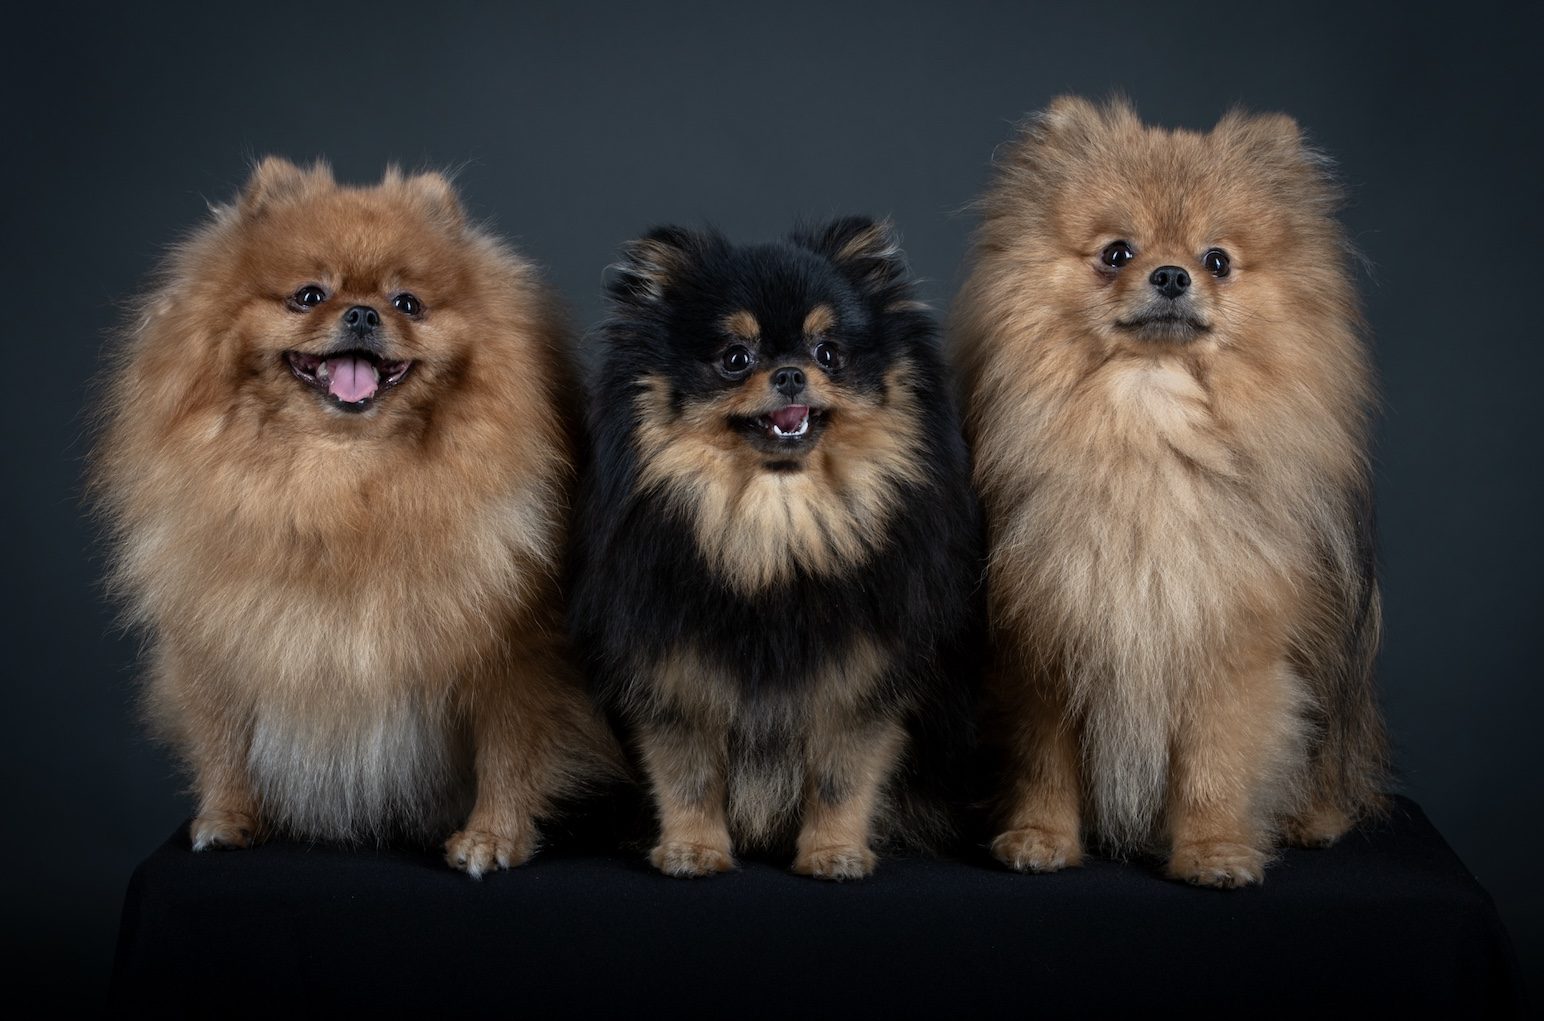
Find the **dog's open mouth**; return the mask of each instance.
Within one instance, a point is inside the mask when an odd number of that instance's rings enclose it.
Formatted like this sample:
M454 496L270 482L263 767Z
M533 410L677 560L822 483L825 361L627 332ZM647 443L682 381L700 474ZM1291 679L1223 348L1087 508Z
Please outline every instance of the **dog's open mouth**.
M285 359L294 376L326 397L334 405L344 410L354 412L366 410L386 390L397 385L405 378L414 364L409 360L387 360L365 350L350 350L323 355L294 351L286 352Z
M755 446L765 451L793 453L812 447L826 424L827 414L826 410L802 404L790 404L755 417L735 418L735 425Z
M761 417L757 422L775 439L798 439L808 434L810 426L811 410L808 405L789 405Z

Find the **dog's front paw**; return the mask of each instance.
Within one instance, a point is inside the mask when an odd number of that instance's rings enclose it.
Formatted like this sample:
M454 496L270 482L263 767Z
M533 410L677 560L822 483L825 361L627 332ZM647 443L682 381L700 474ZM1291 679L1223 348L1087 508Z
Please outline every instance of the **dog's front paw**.
M1229 889L1263 882L1266 855L1260 850L1245 844L1225 841L1200 841L1175 846L1167 866L1167 876L1197 885Z
M510 836L483 830L469 828L455 833L445 842L445 859L450 866L465 872L474 879L479 879L487 872L516 867L530 859L535 850L535 835L529 833L518 836Z
M862 879L872 874L876 868L877 857L869 848L855 845L834 845L801 852L792 864L792 872L821 879L839 881Z
M214 849L226 850L249 847L255 840L257 832L256 820L247 813L234 810L213 810L202 813L194 819L189 829L189 834L192 850L196 852Z
M663 841L652 850L649 857L651 864L662 873L677 878L693 878L706 876L731 870L735 864L732 854L724 849L691 842L669 840Z
M1076 833L1058 832L1038 827L1025 827L1004 832L994 839L991 845L991 852L996 859L1008 867L1018 872L1047 873L1082 864L1082 848L1080 838Z
M1336 808L1313 808L1287 820L1283 827L1282 837L1291 845L1308 848L1328 848L1353 827L1354 821L1348 814Z

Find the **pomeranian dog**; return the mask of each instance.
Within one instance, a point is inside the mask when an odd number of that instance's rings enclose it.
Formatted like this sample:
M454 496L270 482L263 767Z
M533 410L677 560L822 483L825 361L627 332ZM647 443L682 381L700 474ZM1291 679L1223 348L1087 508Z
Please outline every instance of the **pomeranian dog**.
M243 847L269 833L338 840L447 837L447 861L475 876L526 861L537 844L536 822L559 797L618 767L619 753L566 657L559 588L574 460L565 403L573 398L560 314L532 267L467 221L449 181L435 172L406 177L393 168L377 187L339 187L324 164L306 169L272 157L257 167L242 194L175 248L134 318L108 378L93 484L112 536L111 584L149 640L148 716L191 767L199 806L190 832L193 849Z
M853 217L772 244L734 246L715 233L663 227L628 245L609 288L613 315L601 329L588 415L594 450L580 487L571 626L603 702L629 734L656 801L660 834L649 860L671 877L703 876L733 868L737 848L792 854L794 872L838 881L868 876L885 841L921 846L950 828L938 781L962 756L971 723L971 682L960 666L981 569L978 509L971 494L967 454L931 317L917 301L890 225Z
M968 392L966 419L989 530L989 612L996 650L988 686L1010 772L995 855L1012 868L1043 873L1079 863L1086 835L1113 849L1166 852L1169 876L1226 888L1259 881L1275 841L1327 846L1381 802L1386 744L1370 681L1379 628L1379 598L1373 575L1368 439L1373 384L1333 182L1291 118L1230 113L1208 134L1146 128L1129 106L1063 98L1030 120L1000 158L951 330Z

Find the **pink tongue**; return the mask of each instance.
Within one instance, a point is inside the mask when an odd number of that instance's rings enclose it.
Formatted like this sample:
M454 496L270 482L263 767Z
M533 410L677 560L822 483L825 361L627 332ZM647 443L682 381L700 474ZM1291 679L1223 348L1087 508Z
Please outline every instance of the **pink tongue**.
M808 413L808 406L800 405L791 405L773 412L768 416L771 422L784 432L791 432L797 429Z
M366 359L347 355L327 359L329 394L346 403L354 403L372 397L378 388L378 377L374 365Z

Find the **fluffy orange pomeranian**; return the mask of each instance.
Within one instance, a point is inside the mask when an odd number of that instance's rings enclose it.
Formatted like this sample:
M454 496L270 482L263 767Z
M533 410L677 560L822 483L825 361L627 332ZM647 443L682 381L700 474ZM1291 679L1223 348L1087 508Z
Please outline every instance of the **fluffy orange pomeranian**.
M994 854L1012 868L1043 873L1079 863L1088 839L1112 849L1165 853L1171 877L1223 888L1258 882L1276 841L1325 846L1380 804L1386 747L1370 679L1380 620L1371 556L1368 438L1372 384L1345 239L1334 218L1338 190L1291 118L1230 113L1208 134L1145 127L1128 105L1063 98L1029 121L1004 153L984 203L971 276L957 304L953 333L968 391L968 425L991 534L989 598L995 642L995 725L1010 766Z
M242 847L270 832L334 840L445 839L448 862L474 875L527 860L537 844L536 823L560 797L613 769L617 751L565 662L558 586L572 469L563 324L532 267L468 221L443 175L389 172L377 187L340 187L327 168L266 159L240 194L173 250L153 291L140 303L108 378L103 431L94 459L94 490L112 534L112 585L149 641L148 716L191 767L199 806L190 833L193 848Z

